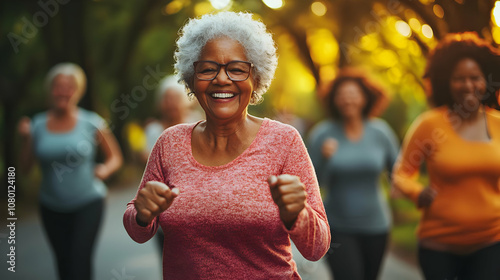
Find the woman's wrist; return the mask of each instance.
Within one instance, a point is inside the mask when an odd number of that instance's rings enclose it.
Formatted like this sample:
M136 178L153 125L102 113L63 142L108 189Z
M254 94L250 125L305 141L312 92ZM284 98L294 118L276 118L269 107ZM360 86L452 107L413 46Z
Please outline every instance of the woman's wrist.
M139 226L144 227L146 227L150 224L146 222L145 222L141 219L140 219L139 215L136 215L136 222Z

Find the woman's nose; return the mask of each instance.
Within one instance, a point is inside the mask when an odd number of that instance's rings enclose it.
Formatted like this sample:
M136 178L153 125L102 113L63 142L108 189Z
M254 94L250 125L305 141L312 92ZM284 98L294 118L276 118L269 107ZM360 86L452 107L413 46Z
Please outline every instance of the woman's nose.
M214 79L214 83L219 84L228 84L232 82L232 81L227 74L225 70L225 66L221 67L218 74L217 75Z

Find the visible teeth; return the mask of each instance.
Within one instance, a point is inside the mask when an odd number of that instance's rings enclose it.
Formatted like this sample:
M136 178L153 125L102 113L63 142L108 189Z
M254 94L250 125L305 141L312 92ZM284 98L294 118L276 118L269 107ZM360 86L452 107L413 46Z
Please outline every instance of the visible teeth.
M212 97L217 98L231 98L235 95L231 93L214 93L213 92Z

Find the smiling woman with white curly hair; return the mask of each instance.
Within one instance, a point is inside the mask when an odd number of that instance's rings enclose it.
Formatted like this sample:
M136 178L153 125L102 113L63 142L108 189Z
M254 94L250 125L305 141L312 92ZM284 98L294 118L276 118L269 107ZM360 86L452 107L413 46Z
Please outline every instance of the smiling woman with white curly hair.
M293 127L266 118L262 119L248 114L248 105L260 102L264 93L270 86L277 64L275 43L262 22L252 19L252 14L225 12L189 20L181 31L175 55L177 75L198 101L205 112L206 120L195 123L178 125L165 130L154 146L136 196L128 205L124 217L125 228L134 240L141 243L150 240L160 225L165 235L163 255L163 279L300 279L291 252L290 238L304 257L310 260L318 260L327 252L330 242L329 228L313 166L299 134Z

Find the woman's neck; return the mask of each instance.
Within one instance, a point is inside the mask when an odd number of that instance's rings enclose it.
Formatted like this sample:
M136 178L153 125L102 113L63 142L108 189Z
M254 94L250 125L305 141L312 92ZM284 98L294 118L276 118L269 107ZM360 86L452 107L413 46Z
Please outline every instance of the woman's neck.
M237 120L225 121L216 121L207 119L205 128L204 133L211 138L229 138L234 136L243 132L248 128L251 123L252 116L246 114Z
M50 109L50 112L53 118L58 119L62 119L74 116L77 112L78 111L78 107L76 106L72 106L64 109L58 109L54 108Z
M362 138L364 124L363 123L364 119L360 116L359 117L355 117L345 118L342 120L344 128L344 132L345 132L348 139L355 141L356 141Z
M343 118L343 120L342 121L345 128L351 130L355 130L362 129L363 127L363 118L361 116L357 117Z
M483 106L481 105L475 110L462 110L458 111L454 110L450 110L452 114L456 116L464 123L472 123L483 117L484 110L485 110Z
M228 163L244 152L251 144L256 137L262 123L262 119L249 115L245 115L245 118L224 122L207 120L196 126L192 138L192 147L193 155L197 161L204 165L211 166L219 166Z

